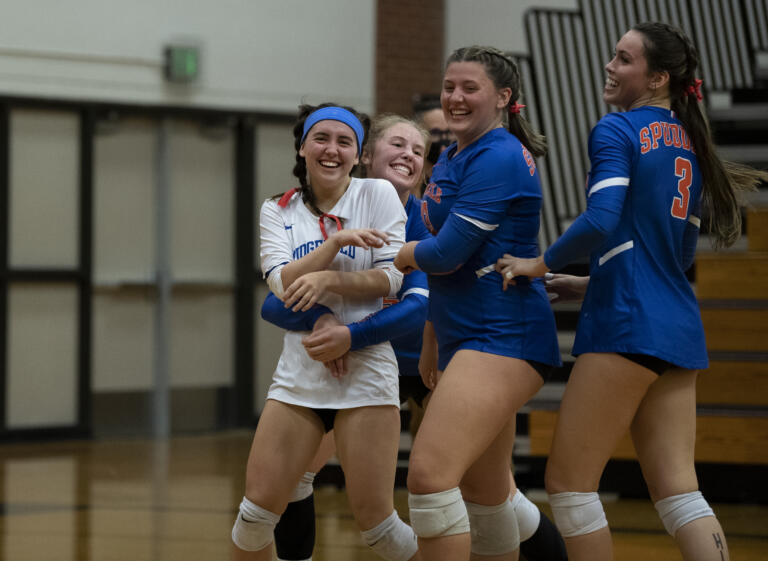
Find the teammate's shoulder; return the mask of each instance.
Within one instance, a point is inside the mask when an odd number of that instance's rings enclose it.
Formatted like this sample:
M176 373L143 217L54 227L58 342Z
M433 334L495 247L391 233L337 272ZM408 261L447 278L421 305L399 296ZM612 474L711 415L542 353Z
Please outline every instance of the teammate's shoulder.
M353 178L348 189L358 191L362 194L373 196L390 193L390 191L396 193L395 189L392 183L386 179L376 178Z
M289 208L301 200L301 195L297 188L293 188L283 193L272 196L263 201L262 205L262 209L276 210Z
M362 189L381 189L385 187L393 188L392 184L388 180L379 178L370 178L353 178L350 184L350 188L356 187Z
M631 120L628 113L624 112L611 112L613 113L608 113L601 118L595 126L593 130L598 128L607 129L620 127L622 128L631 126Z
M615 137L630 139L634 136L632 133L634 126L632 121L628 114L623 112L609 113L602 117L593 128L590 134L590 140L607 137L617 138Z
M491 131L478 141L472 146L466 149L471 153L467 155L472 159L479 158L504 158L515 152L515 150L520 144L517 138L507 130L502 128L498 128Z
M376 178L353 178L351 183L349 189L354 189L354 198L359 200L382 201L389 203L395 203L399 206L402 207L396 190L392 183L386 179Z

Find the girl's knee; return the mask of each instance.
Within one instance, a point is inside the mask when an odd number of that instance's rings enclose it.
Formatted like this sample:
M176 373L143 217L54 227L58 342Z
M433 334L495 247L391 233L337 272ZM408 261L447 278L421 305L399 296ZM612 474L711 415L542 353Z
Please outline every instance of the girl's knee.
M417 456L411 458L409 462L407 480L407 487L410 493L415 494L425 494L432 493L459 486L459 482L458 478L452 478L443 471L433 466L429 459Z
M390 500L378 500L375 498L363 499L353 503L350 499L350 508L357 524L361 531L367 530L376 526L393 513L394 507L390 493Z
M545 485L545 489L548 494L554 494L569 491L569 483L566 478L564 473L558 466L553 464L550 459L546 465L544 481Z

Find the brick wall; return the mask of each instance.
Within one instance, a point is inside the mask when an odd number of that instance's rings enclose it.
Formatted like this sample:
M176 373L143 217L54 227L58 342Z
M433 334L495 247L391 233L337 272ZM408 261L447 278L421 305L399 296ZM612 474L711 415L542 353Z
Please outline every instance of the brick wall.
M412 99L415 94L440 92L444 51L444 0L377 0L376 87L376 112L392 112L410 116L412 112Z

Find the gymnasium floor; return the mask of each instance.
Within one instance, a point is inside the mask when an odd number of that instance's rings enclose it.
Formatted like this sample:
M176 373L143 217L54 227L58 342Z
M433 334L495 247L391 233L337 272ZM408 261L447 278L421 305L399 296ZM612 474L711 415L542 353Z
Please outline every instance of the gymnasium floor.
M252 433L244 430L204 435L182 436L159 442L145 439L62 441L43 443L0 444L0 485L2 513L0 520L0 561L223 561L228 559L231 526L244 486L244 469ZM664 532L650 502L621 500L606 503L606 513L614 531L617 559L625 561L680 560L670 538ZM363 545L347 507L344 492L332 486L317 487L318 537L314 561L371 561L379 559ZM733 561L763 561L768 559L768 505L713 504L726 533ZM407 515L406 491L399 489L395 492L396 506L403 517ZM543 497L534 491L528 495L537 503Z

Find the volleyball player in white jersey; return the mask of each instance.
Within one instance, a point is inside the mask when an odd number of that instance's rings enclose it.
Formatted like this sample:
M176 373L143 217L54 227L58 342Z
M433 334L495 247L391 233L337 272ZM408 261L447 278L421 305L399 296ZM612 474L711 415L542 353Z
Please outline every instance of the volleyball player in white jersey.
M366 542L383 558L394 561L419 559L414 531L400 520L393 506L393 489L400 429L397 362L388 341L348 353L343 363L325 364L310 359L302 343L306 333L288 331L285 335L283 349L255 435L247 465L245 494L232 532L233 542L232 556L234 560L265 561L272 558L273 529L327 430L335 428L337 453L346 477L346 488L353 514ZM403 280L391 262L404 241L406 215L394 188L385 180L351 178L366 136L362 119L351 109L326 104L318 107L302 106L294 132L297 154L294 172L302 185L264 203L261 210L260 241L262 270L273 293L294 310L309 310L316 302L325 305L344 323L358 321L381 308L383 297L396 295Z

